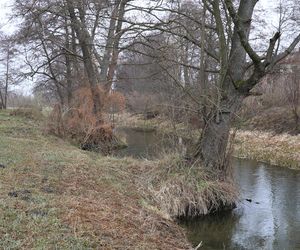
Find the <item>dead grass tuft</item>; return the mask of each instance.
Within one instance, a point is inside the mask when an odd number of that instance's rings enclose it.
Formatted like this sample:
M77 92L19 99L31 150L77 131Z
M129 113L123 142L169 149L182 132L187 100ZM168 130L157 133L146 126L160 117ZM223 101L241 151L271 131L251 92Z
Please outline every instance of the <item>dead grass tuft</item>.
M162 159L159 164L146 172L142 179L143 186L149 194L148 197L153 203L159 207L162 212L172 218L181 217L193 217L203 215L222 209L232 207L237 199L237 192L234 184L231 180L221 181L213 180L201 167L194 165L189 165L178 155L172 155Z

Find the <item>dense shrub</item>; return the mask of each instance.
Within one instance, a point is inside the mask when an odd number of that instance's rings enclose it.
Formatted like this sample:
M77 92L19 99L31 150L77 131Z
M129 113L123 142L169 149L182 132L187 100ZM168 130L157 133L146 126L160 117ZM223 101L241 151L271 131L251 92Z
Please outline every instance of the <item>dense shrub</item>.
M80 147L84 149L101 151L105 153L109 153L111 149L111 142L114 141L113 128L111 124L104 119L104 113L113 107L115 110L120 111L124 109L125 105L125 99L121 94L116 92L112 93L105 93L100 86L97 88L99 99L99 107L101 108L100 112L95 113L92 93L90 88L86 87L82 87L74 93L73 102L71 107L65 110L64 111L59 103L55 105L49 117L47 127L47 132L54 134L61 137L66 137L71 139L76 143L80 145Z

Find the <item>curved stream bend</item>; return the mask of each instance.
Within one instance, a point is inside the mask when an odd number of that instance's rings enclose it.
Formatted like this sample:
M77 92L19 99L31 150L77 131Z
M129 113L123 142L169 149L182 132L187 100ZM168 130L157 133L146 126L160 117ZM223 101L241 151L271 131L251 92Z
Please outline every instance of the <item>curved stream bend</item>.
M183 221L182 225L187 228L188 233L188 237L195 246L202 241L202 245L201 249L206 250L233 249L242 250L240 249L290 250L300 249L300 171L271 166L253 161L241 160L236 159L234 162L234 177L240 187L241 193L241 201L237 204L237 208L231 211L224 212L211 215L189 221ZM117 155L122 156L131 156L139 158L153 158L169 147L170 143L166 138L162 138L153 133L148 133L138 132L128 128L121 131L126 137L128 148L118 152Z

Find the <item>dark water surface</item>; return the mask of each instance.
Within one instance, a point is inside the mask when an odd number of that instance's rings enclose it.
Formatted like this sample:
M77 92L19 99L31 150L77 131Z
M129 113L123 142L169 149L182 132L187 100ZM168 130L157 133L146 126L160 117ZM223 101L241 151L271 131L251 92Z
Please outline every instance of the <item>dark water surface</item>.
M188 229L188 237L193 244L197 244L202 240L203 246L201 249L211 250L224 249L244 249L289 250L300 249L300 172L278 167L270 166L252 161L240 160L234 160L234 173L235 179L240 187L240 201L237 205L237 208L232 211L211 215L191 221L186 221L182 224ZM250 198L251 202L245 200Z
M215 214L192 220L182 222L182 226L187 227L188 238L195 246L202 241L202 245L201 250L238 249L245 249L254 250L258 249L275 250L300 250L300 171L296 171L247 160L240 160L236 159L234 162L234 176L236 181L240 188L240 199L235 210ZM170 144L170 139L161 137L154 133L143 133L128 129L122 131L127 138L128 148L116 154L120 156L129 156L147 158L154 158L166 150ZM173 144L180 144L181 140L173 140Z
M121 150L116 151L114 155L118 157L131 156L135 158L139 158L154 159L167 152L170 151L173 146L180 148L179 145L183 140L176 138L173 136L162 135L155 132L143 132L137 131L131 128L123 128L118 128L117 133L120 137L125 139L128 145L128 147Z

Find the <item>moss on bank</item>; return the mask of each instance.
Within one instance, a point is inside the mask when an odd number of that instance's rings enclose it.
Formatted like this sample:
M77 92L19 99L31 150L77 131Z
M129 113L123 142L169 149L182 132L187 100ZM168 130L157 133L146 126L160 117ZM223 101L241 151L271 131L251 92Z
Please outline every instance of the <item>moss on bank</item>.
M11 116L6 112L0 111L0 223L0 249L186 249L190 247L186 240L181 228L171 221L163 218L158 212L146 206L139 189L135 188L142 171L154 166L151 162L146 163L128 158L119 159L99 156L99 154L83 151L58 138L44 135L39 127L39 123L25 117Z

